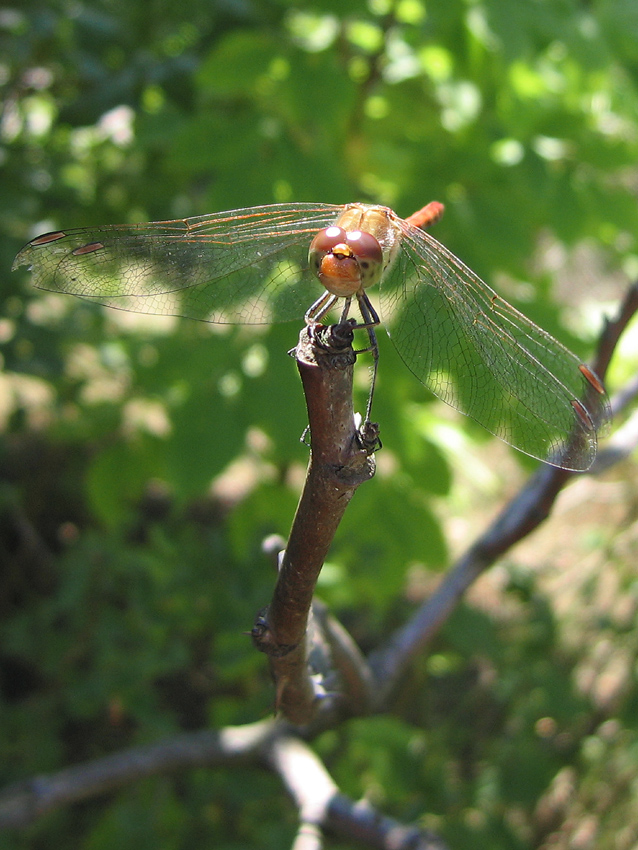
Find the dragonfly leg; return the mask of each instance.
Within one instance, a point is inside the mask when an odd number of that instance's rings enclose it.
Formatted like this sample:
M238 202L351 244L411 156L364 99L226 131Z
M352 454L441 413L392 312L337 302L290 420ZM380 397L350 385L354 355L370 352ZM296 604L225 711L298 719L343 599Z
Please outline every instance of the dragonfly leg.
M334 304L338 297L326 291L316 300L306 312L304 318L307 325L318 323L327 314Z
M371 408L375 387L379 356L377 339L374 329L380 322L378 315L365 293L362 291L356 294L363 322L357 323L355 319L348 319L352 298L344 296L344 303L339 322L335 328L347 326L350 334L350 342L352 333L355 329L365 329L369 338L369 346L361 351L371 351L373 358L373 364L371 370L371 384L366 409L365 419L359 431L363 446L371 452L380 447L381 443L378 434L378 426L374 426L370 421ZM326 292L308 309L305 315L306 324L311 326L311 332L333 306L339 297Z
M349 312L351 304L351 297L344 297L344 304L340 318L339 323L344 325L347 321Z
M376 381L378 366L379 355L377 338L374 329L380 322L379 318L374 308L368 298L364 291L356 295L357 296L363 322L359 327L366 330L368 334L370 344L366 351L372 352L373 362L371 369L371 381L364 424L367 425L370 421L370 416Z

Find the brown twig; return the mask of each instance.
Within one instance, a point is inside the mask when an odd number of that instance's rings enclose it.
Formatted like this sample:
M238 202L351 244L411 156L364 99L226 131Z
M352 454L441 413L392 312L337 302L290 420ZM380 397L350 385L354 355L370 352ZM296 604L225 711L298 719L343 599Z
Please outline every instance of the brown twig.
M308 327L303 330L295 354L305 394L309 418L311 455L306 480L283 557L271 604L255 625L253 635L256 645L270 656L272 673L275 680L278 710L290 721L299 724L311 722L321 696L308 670L307 628L315 585L336 530L348 504L357 487L374 475L374 460L360 442L352 404L352 382L355 357L352 347L352 331L344 337L332 337L329 345Z
M592 367L598 376L604 379L612 357L619 341L627 326L638 310L638 282L635 282L628 290L615 319L607 321L600 338L595 359Z

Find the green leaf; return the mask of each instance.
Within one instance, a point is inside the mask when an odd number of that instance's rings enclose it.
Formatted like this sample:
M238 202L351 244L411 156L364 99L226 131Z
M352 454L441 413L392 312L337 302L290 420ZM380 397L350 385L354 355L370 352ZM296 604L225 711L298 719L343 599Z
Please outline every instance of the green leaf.
M148 437L132 443L119 440L99 453L90 464L86 477L87 495L92 509L100 521L113 528L127 522L143 493L149 479L161 477L164 471L164 447L161 441Z

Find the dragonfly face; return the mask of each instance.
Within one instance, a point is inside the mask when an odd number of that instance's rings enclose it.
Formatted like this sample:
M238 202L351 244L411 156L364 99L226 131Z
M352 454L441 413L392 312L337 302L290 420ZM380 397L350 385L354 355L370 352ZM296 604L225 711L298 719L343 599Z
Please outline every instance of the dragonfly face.
M380 312L382 322L405 364L433 393L521 451L552 464L571 470L587 470L596 455L597 431L611 418L604 388L594 373L566 348L512 307L423 229L441 216L442 206L434 202L405 220L388 208L370 205L284 204L249 208L182 220L59 231L36 238L20 251L13 266L30 265L36 287L72 294L97 304L143 313L181 316L208 321L250 324L303 319L321 284L332 297L358 299L366 327L376 324L376 313L365 315L368 287L380 282Z
M348 232L337 224L319 232L312 242L309 253L309 262L319 280L328 292L338 297L350 297L380 281L384 266L384 260L381 248L376 238L369 233L358 230Z

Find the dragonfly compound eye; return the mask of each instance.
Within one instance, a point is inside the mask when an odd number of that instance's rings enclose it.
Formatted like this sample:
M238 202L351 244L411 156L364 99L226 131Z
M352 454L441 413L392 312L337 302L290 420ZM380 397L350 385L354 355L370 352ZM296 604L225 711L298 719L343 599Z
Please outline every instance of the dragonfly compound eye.
M361 263L366 262L379 263L383 263L383 256L381 247L378 241L372 234L361 231L352 231L347 234L346 242L354 254Z
M310 258L318 256L319 258L323 255L332 251L337 245L345 243L347 238L347 232L342 228L337 226L333 226L320 231L314 238L310 247Z
M347 234L347 243L358 263L361 273L361 282L364 289L379 281L383 268L383 252L377 239L371 234L364 231L352 231Z

